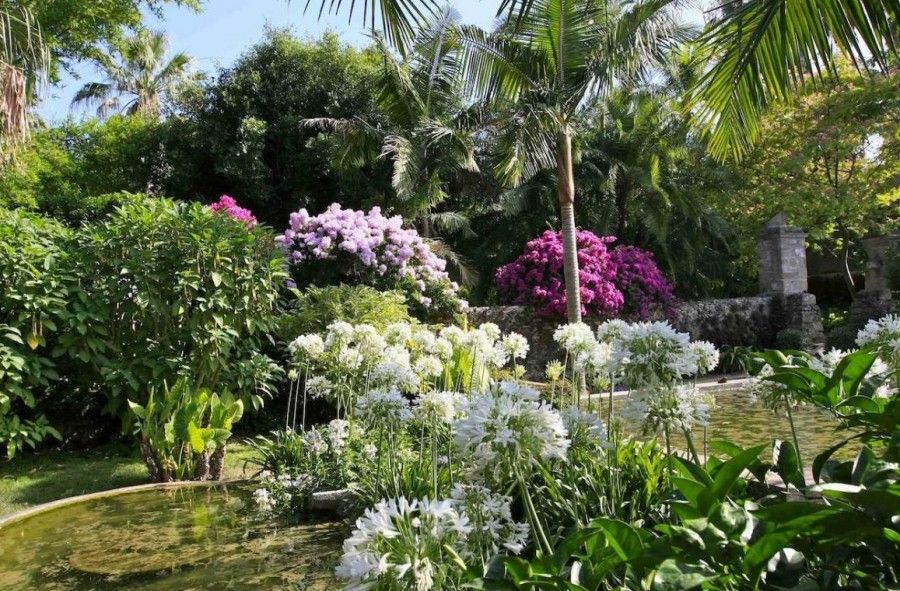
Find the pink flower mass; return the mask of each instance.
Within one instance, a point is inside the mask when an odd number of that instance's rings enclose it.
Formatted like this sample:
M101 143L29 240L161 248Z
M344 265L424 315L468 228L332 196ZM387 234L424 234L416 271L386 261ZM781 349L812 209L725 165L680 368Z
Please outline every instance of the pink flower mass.
M215 212L222 212L232 218L245 224L247 228L251 228L257 224L257 220L250 210L239 206L235 199L228 195L222 195L217 202L209 205L209 209Z
M675 302L672 286L658 268L651 253L632 246L609 247L617 240L612 236L599 237L590 231L578 230L576 237L578 252L580 291L583 315L604 318L625 314L647 319L656 313L672 316ZM528 242L523 253L514 261L497 269L495 277L500 297L510 303L534 306L539 317L564 318L566 314L566 299L563 268L563 245L560 232L548 231Z

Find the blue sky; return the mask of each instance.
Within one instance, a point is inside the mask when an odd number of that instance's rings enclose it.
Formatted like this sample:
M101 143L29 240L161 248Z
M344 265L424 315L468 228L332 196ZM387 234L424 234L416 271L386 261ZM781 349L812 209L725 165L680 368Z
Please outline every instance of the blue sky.
M318 0L310 2L310 12L303 14L304 0L206 0L203 11L199 13L177 6L166 6L162 20L148 14L146 25L154 29L165 31L169 38L171 51L185 51L195 59L195 68L212 73L219 67L232 65L235 59L261 38L266 26L289 27L297 34L316 37L327 29L337 32L346 42L362 45L368 38L357 14L350 24L346 15L317 17ZM72 96L84 81L101 79L91 64L80 64L75 70L80 79L65 76L59 85L48 89L39 108L40 115L49 122L64 120L71 114L82 118L86 113L82 110L72 112L69 107ZM486 27L492 25L497 4L494 0L455 0L452 4L459 12L464 22ZM688 17L699 21L699 13L694 9Z

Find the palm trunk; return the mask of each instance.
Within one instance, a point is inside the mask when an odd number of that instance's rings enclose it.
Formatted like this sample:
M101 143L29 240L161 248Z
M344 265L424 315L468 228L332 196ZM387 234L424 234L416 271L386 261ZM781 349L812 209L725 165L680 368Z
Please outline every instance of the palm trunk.
M568 322L573 323L581 321L581 310L580 289L575 222L574 217L574 180L572 160L572 146L570 130L566 127L559 133L558 142L557 160L558 168L558 193L560 204L562 232L564 252L564 274L566 291L567 315Z

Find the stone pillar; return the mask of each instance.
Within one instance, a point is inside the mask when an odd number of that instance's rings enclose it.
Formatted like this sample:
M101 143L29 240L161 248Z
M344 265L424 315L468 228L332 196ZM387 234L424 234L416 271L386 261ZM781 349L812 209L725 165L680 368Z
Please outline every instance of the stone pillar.
M856 294L851 305L850 314L850 325L858 328L862 326L869 320L879 318L892 312L894 308L894 304L887 275L888 253L900 251L900 231L888 235L884 236L863 239L862 243L867 255L867 260L864 290Z
M802 229L788 226L783 213L779 213L769 220L763 228L759 236L757 248L760 266L759 277L759 286L761 294L784 295L806 292L808 288L806 260L805 233Z
M804 347L811 348L821 346L824 342L824 333L819 309L814 295L807 292L808 286L806 259L805 232L800 228L788 226L784 213L778 213L766 223L759 235L757 249L760 264L759 285L762 294L773 297L778 311L776 344L783 348Z

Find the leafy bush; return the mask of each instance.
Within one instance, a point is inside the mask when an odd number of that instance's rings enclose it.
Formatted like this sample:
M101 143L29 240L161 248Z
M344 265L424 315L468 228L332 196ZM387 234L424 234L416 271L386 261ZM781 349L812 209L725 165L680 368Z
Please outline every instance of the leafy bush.
M5 445L9 458L26 445L33 447L47 436L60 436L50 425L39 407L43 396L60 377L53 349L57 337L67 326L72 316L69 304L78 297L77 283L65 269L68 256L66 247L72 234L58 223L27 214L0 209L0 445Z
M810 348L810 342L804 333L797 329L783 329L776 334L775 341L776 348L783 350L806 350Z
M123 191L119 192L83 197L75 195L51 195L38 197L37 210L71 227L78 227L97 222L114 212L116 208L134 199L139 198L139 195Z
M401 216L385 217L377 206L366 212L355 210L345 210L335 203L319 216L310 216L304 208L290 215L290 228L278 239L288 252L297 284L303 286L344 283L369 285L381 289L402 291L406 295L407 303L417 312L434 317L445 317L460 311L462 304L458 296L459 287L451 281L445 270L446 261L434 254L429 246L414 229L404 228Z
M673 287L659 269L650 253L632 246L609 247L616 239L611 236L598 237L590 231L579 230L577 236L580 289L583 315L604 318L612 317L622 313L646 320L654 314L660 313L671 316L674 311ZM566 298L563 271L563 249L561 233L549 230L527 243L524 253L514 261L499 268L494 276L501 298L515 304L535 306L538 316L553 318L564 318L566 313Z
M163 388L162 395L158 395L152 389L145 406L129 401L129 406L135 418L136 430L140 437L141 451L152 480L160 482L195 479L200 480L218 480L222 477L227 440L231 435L232 425L241 419L243 412L243 404L226 391L219 395L208 390L195 388L184 379L180 379L170 388Z
M828 348L832 349L849 350L854 348L857 332L851 325L842 324L833 327L826 332L826 343Z
M184 204L165 199L146 198L129 201L103 222L81 232L77 245L81 252L78 272L103 320L89 327L79 337L101 341L86 360L94 367L108 397L108 410L123 412L125 399L142 401L150 389L183 375L199 388L227 388L258 408L262 394L269 393L279 369L262 351L263 340L275 329L278 289L286 277L283 255L270 232L261 226L248 230L244 224L213 212L199 204Z
M283 341L290 342L302 333L323 332L335 321L344 321L354 324L369 324L380 330L396 322L408 322L410 318L404 295L395 291L380 291L367 286L342 286L312 287L302 292L294 291L295 298L280 317L278 334Z

